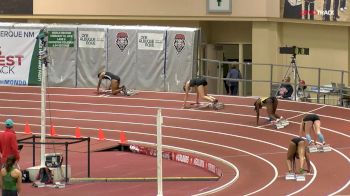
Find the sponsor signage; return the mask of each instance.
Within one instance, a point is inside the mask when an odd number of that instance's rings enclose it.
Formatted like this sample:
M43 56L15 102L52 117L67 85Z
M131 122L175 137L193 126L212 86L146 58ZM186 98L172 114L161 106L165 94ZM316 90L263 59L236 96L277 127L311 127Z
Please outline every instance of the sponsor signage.
M0 85L39 85L41 82L41 65L39 61L37 56L39 48L38 42L36 38L40 30L11 29L0 29Z
M164 35L161 33L138 33L138 49L141 50L163 50L164 44Z
M74 47L74 32L72 31L49 31L48 34L48 47L56 47L65 48Z
M79 47L82 48L104 48L105 44L105 32L93 31L79 31Z
M165 159L174 161L190 165L199 167L209 171L212 173L216 174L218 176L222 176L222 171L215 165L203 159L190 155L184 154L180 152L163 151L161 156ZM156 149L149 147L141 146L133 144L129 146L130 150L135 153L142 154L150 156L157 156L157 152Z
M312 20L335 21L349 21L349 15L348 4L347 0L326 0L322 1L316 0L281 0L281 6L283 7L282 12L283 17L286 18L297 19Z

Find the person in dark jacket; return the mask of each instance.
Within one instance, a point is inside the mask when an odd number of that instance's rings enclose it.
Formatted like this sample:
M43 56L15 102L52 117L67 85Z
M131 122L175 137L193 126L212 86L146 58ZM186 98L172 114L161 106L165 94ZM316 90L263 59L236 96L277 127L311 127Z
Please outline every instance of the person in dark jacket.
M228 80L227 83L229 87L230 96L231 95L238 95L239 86L239 82L234 80ZM229 79L240 79L242 78L241 74L239 70L236 66L232 66L234 67L229 70L226 78Z

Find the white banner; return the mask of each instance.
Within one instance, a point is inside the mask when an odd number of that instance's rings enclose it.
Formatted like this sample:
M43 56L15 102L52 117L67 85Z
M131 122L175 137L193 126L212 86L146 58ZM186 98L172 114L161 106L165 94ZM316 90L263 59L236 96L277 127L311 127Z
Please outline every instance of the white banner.
M164 44L164 35L160 33L138 33L138 49L141 50L163 50Z
M2 29L0 26L0 85L28 85L29 76L30 76L31 63L38 68L38 61L32 62L34 47L37 41L36 37L40 31L33 29L29 30L21 29Z
M105 32L103 31L97 32L99 31L79 31L79 47L82 48L104 48L105 44Z

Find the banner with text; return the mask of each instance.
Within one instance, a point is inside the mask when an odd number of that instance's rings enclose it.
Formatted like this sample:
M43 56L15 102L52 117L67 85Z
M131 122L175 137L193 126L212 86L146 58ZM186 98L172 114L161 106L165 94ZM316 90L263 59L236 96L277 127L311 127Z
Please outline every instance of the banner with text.
M282 14L284 18L299 19L312 20L335 21L350 21L349 14L350 13L347 8L348 0L332 0L334 1L328 0L319 1L313 0L281 0L282 10L283 14Z
M82 25L78 27L78 38L77 71L77 87L88 87L97 86L98 82L97 75L106 66L106 59L107 53L105 48L106 44L106 34L107 28L103 26L91 25Z
M41 29L16 29L2 28L0 25L0 85L39 85L41 82L41 66L37 56L39 48L38 42L36 37Z
M164 46L164 34L162 33L138 33L138 49L141 50L163 50Z
M48 46L49 47L63 48L74 47L74 31L49 31L48 34L49 39Z
M104 48L105 46L105 32L103 31L79 31L79 48Z
M165 73L164 69L165 61L165 47L166 42L165 40L167 27L161 27L157 28L153 28L137 29L137 38L136 65L136 71L137 77L135 78L138 89L151 90L160 91L164 91L164 79Z
M77 80L76 79L76 74L77 70L76 66L77 56L77 25L58 25L54 24L48 26L48 43L50 58L50 64L48 68L48 86L51 87L55 86L64 87L76 87Z
M167 37L166 52L167 56L166 61L165 71L166 75L165 82L166 91L177 92L183 92L183 84L194 76L192 76L192 73L196 73L197 57L197 50L198 36L199 34L197 29L191 28L169 28L167 31Z

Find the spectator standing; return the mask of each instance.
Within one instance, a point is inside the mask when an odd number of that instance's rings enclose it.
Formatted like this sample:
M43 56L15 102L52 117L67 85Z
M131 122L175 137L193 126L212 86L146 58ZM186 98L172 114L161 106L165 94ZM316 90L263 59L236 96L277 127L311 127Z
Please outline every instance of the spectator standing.
M235 79L233 80L227 80L227 83L230 88L230 95L238 95L239 86L239 82L236 80L242 78L241 74L239 70L236 66L233 66L228 72L226 79Z
M7 119L5 122L5 128L4 132L0 134L0 152L2 155L1 160L1 164L3 165L6 163L7 159L10 155L13 155L15 157L16 161L19 161L19 156L18 145L16 135L14 130L13 129L14 123L12 119Z
M314 20L315 10L314 8L315 0L305 0L304 4L304 8L305 8L303 13L304 17L304 19L305 19L308 20L306 19Z
M340 11L344 12L342 11L347 10L346 4L346 0L341 0L340 3Z

